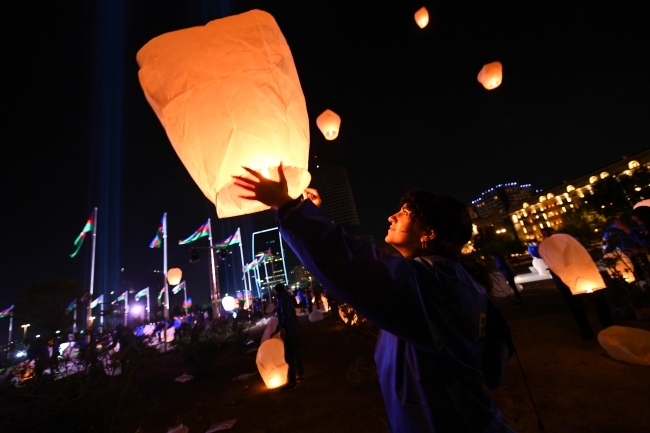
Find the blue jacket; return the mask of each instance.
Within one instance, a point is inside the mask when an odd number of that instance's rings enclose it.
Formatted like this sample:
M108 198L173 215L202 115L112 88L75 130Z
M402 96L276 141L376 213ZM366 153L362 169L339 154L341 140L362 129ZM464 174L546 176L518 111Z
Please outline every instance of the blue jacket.
M391 431L396 433L443 432L513 432L483 389L483 377L480 367L483 345L481 325L487 306L486 290L474 281L459 263L438 257L430 257L411 259L387 254L361 238L352 238L326 217L308 200L302 203L296 200L280 208L277 216L282 236L309 271L341 300L348 303L369 320L382 329L375 352L378 374Z
M285 291L279 293L277 297L276 307L278 319L278 324L276 328L276 333L285 328L286 335L291 336L299 335L299 325L295 311L295 303L293 297Z

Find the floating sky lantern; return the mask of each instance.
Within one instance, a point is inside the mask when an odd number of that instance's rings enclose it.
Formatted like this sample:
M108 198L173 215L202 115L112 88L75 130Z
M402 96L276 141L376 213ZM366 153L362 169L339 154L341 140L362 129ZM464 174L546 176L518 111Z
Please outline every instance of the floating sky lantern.
M225 311L232 311L234 310L236 306L236 302L234 297L229 296L225 296L222 300L222 305Z
M318 127L324 135L327 140L333 140L338 137L341 120L340 116L328 109L318 116L316 122Z
M566 234L556 234L542 241L538 248L540 255L551 271L557 275L569 288L573 294L590 293L602 289L606 287L604 281L591 257L584 247L575 239L571 236Z
M477 76L477 80L483 85L485 89L490 90L497 88L502 82L502 65L499 61L485 64Z
M425 7L421 7L415 14L415 20L417 24L420 28L423 28L427 26L429 22L429 15L428 11Z
M635 209L642 206L650 206L650 199L645 199L635 204L633 207Z
M161 122L178 156L205 196L216 205L218 216L222 218L252 213L269 208L259 202L241 199L247 192L234 184L232 175L246 175L242 165L257 170L277 181L277 168L282 161L291 197L298 197L310 183L308 170L309 126L305 100L290 49L278 25L270 14L255 9L242 14L215 20L203 26L184 29L164 34L151 40L137 53L140 83L148 101Z
M279 387L287 383L288 365L284 359L284 344L281 340L274 338L270 338L261 344L257 352L256 363L260 374L267 388L271 389Z
M619 275L627 282L634 282L635 278L633 270L633 265L629 257L619 251L613 251L615 252L608 253L603 256L604 259L610 259L614 262L612 267L607 266L607 270L610 276L614 276Z

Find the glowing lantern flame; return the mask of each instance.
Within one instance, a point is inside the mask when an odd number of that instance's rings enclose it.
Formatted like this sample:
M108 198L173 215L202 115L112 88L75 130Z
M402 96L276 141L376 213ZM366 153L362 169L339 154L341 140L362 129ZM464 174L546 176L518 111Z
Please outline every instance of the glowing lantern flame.
M316 122L318 127L324 135L327 140L333 140L338 137L341 120L340 116L339 116L331 110L327 109L317 118Z
M205 196L216 205L219 218L248 214L269 208L261 203L239 198L247 192L234 184L233 175L247 175L242 166L270 174L271 179L278 180L276 167L283 163L290 196L298 197L309 184L308 162L309 146L309 121L304 97L290 49L278 25L270 14L256 9L245 13L211 21L207 25L170 32L152 39L137 53L140 83L147 99L163 126L178 156Z
M280 339L272 338L263 342L260 346L257 352L256 363L260 374L267 388L272 389L283 385L287 383L288 365L284 359L284 344Z
M426 27L429 22L429 15L427 9L423 7L417 11L414 16L415 16L415 20L417 24L420 28L422 28Z
M222 299L222 305L225 311L231 311L235 309L236 303L235 305L235 300L232 296L227 296Z
M584 247L575 239L571 236L566 234L556 234L540 243L537 251L553 273L554 273L566 284L573 294L590 293L605 288L605 284L596 266L591 257Z
M502 65L499 61L485 64L477 76L477 80L483 85L485 89L490 90L497 88L502 82Z

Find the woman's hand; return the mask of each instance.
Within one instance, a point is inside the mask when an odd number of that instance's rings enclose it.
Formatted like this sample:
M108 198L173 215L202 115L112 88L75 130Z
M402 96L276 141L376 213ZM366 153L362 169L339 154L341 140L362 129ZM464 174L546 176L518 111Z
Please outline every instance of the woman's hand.
M282 162L278 168L279 181L276 182L266 178L256 171L246 167L242 167L258 181L240 176L233 176L236 185L244 189L253 193L253 195L239 197L248 200L256 200L266 205L276 209L292 200L288 193L287 181L283 169Z
M320 207L322 203L322 200L317 190L313 188L306 188L304 194L305 198L307 198L311 200L317 207Z

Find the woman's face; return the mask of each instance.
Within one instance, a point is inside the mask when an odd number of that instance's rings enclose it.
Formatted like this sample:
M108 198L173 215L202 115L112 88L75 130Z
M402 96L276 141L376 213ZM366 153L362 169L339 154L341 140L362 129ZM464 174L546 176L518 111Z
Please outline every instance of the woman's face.
M390 225L385 240L387 243L395 248L405 257L411 257L415 251L421 248L424 231L417 228L415 223L411 222L410 212L404 205L399 211L388 218Z

